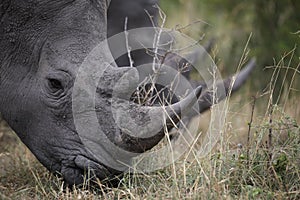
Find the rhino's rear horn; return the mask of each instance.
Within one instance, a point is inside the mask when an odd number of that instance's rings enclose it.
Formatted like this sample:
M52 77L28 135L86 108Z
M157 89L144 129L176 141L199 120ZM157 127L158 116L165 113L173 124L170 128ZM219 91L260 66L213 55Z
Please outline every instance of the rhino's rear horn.
M254 58L249 61L249 62L239 73L224 80L219 82L217 82L215 87L216 91L222 91L222 87L225 91L224 92L218 93L217 98L213 97L214 93L212 89L209 86L202 94L199 100L199 111L197 112L201 113L207 110L213 105L219 102L225 98L227 96L236 91L244 84L256 65L256 61L255 58ZM203 85L203 87L207 87L206 85ZM214 100L213 99L218 102L213 102Z

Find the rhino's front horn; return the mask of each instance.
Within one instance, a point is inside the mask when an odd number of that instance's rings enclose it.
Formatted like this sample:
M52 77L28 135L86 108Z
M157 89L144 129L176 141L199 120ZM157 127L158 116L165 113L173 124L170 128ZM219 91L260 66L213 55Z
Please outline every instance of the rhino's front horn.
M115 141L119 147L120 147L131 152L140 153L144 152L150 149L156 145L165 135L165 131L175 126L179 121L181 117L182 113L188 111L197 101L200 96L202 90L202 86L198 87L190 94L182 100L172 105L166 106L148 107L150 106L141 106L137 104L123 100L119 99L114 101L112 105L114 118L116 121L118 127L121 131L120 137L118 141Z

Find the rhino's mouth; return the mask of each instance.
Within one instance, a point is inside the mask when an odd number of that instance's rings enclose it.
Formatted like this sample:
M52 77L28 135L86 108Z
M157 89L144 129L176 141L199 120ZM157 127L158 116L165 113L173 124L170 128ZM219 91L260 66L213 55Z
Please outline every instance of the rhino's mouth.
M86 181L91 181L89 180L96 181L101 180L101 182L106 183L113 183L121 172L118 172L112 169L109 169L95 160L81 155L77 155L74 161L77 168L78 167L83 174L82 174L77 178L81 179L78 183L83 183L84 181L82 179L86 179Z
M87 151L84 146L80 153L72 158L72 161L67 159L61 161L61 166L59 171L54 172L61 176L68 185L79 185L87 183L94 183L92 182L99 183L107 184L113 186L117 183L122 172L112 169L104 165L96 159L90 154L88 150Z

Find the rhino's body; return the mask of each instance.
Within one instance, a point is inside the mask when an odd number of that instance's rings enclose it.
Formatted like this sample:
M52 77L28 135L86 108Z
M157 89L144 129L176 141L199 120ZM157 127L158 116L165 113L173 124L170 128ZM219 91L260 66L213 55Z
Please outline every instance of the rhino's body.
M157 16L157 10L151 6L158 2L154 0L112 0L110 9L108 0L33 0L29 1L17 0L1 0L0 6L0 111L5 119L21 139L36 156L43 165L53 172L61 174L66 181L71 184L78 184L82 182L84 171L90 168L100 180L122 173L105 165L91 154L83 144L75 129L72 108L72 90L77 71L79 67L87 56L98 44L109 36L122 31L124 27L124 17L128 16L128 28L135 28L153 25L144 10L148 10L151 15ZM159 134L148 140L136 140L128 136L110 123L112 116L105 116L111 111L103 105L110 106L110 91L108 87L121 77L124 73L133 70L127 67L119 68L111 66L104 73L107 79L100 79L97 97L101 105L96 110L98 118L107 132L109 138L116 144L125 149L140 152L146 151L156 145L165 134ZM203 111L211 106L210 92L205 92L200 101L200 111ZM234 87L236 89L244 82L252 67L250 67L240 75ZM133 56L137 63L149 58L145 53L137 52ZM138 106L132 103L136 113L146 114L152 107L144 107L141 111ZM124 57L116 62L120 65L127 65L128 61ZM115 140L115 134L121 134L122 140ZM230 78L225 85L225 90L229 88ZM186 106L191 99L185 99ZM173 117L176 122L177 117Z

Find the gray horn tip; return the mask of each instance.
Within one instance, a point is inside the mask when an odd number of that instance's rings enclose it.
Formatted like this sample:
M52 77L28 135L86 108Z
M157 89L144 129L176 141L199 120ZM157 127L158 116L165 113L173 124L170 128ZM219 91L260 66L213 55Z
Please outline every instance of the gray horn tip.
M247 64L237 75L233 86L232 91L235 91L241 87L250 75L252 71L253 71L256 66L256 58L251 58L251 59Z
M195 90L194 88L194 93L197 99L199 98L202 92L202 86L198 86Z
M181 101L173 105L174 109L175 108L174 110L178 112L179 111L182 109L184 111L188 110L197 102L201 95L202 91L202 86L199 86L193 90L190 94Z

